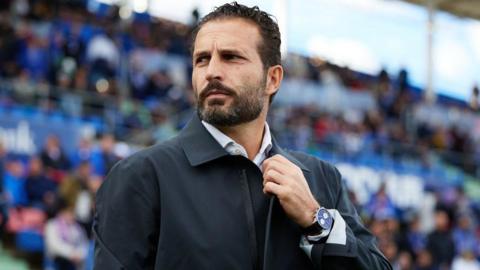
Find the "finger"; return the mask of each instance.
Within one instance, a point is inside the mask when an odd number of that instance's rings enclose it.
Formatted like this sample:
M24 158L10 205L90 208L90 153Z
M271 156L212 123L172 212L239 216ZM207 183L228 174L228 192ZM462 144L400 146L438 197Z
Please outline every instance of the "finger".
M265 160L263 164L265 167L274 166L278 166L276 167L282 170L293 170L297 168L298 168L295 164L286 159L279 155L277 155Z
M275 155L271 157L272 159L277 160L283 163L291 164L295 165L292 162L282 155L278 154Z
M285 192L285 188L278 184L274 182L266 182L264 186L263 191L266 195L268 193L273 194L278 197L283 196L283 195Z
M275 159L281 160L289 162L291 161L289 160L285 157L283 155L277 154L275 155L273 155L272 158Z
M300 170L298 166L283 156L278 154L275 155L267 159L267 167L269 164L276 163L281 164L282 167L286 169L294 171L299 170Z
M271 181L281 185L284 184L286 184L288 182L288 178L287 177L276 170L274 169L269 169L263 173L263 184L265 185L266 182Z
M263 167L263 171L265 172L269 170L275 170L282 174L288 174L288 170L289 171L285 166L285 165L281 163L277 160L271 160L268 162L264 162Z
M284 162L277 159L273 159L275 160L271 160L264 166L264 171L268 171L269 169L273 169L286 176L293 177L291 178L296 178L301 172L300 168L293 164L287 164Z

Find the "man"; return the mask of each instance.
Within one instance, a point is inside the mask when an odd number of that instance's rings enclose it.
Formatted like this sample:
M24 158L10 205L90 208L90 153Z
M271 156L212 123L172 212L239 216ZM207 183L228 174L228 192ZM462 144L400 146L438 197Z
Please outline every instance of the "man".
M336 168L305 154L287 152L279 147L271 136L266 120L269 105L283 78L283 69L280 63L280 34L277 25L268 14L255 7L249 8L234 2L219 7L202 19L193 35L192 57L193 61L192 85L197 99L197 115L192 119L178 136L167 142L142 151L122 161L113 168L97 195L95 269L391 269L390 265L374 245L374 238L362 225L341 184L341 178Z

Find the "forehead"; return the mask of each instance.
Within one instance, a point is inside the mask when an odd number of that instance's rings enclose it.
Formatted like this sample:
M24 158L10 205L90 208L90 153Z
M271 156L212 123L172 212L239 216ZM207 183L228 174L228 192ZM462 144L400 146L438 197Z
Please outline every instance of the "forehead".
M260 33L258 27L254 23L242 18L221 18L205 23L201 28L196 36L195 43L194 52L199 51L209 50L213 48L213 46L218 46L232 49L249 50L254 49L256 50L261 39Z

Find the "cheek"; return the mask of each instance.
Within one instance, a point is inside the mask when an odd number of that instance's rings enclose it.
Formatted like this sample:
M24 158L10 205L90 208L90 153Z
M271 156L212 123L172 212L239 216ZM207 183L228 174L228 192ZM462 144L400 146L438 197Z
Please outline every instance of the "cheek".
M195 71L195 68L192 72L191 80L192 82L192 86L195 86L195 84L197 76L197 71Z

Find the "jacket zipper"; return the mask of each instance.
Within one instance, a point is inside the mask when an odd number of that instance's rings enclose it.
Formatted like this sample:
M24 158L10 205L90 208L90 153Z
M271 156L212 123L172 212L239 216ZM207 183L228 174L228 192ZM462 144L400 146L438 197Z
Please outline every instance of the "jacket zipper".
M254 214L254 210L248 182L248 178L245 169L241 169L241 182L244 196L245 208L246 215L249 233L250 250L253 264L253 269L260 270L260 263L256 235L255 223Z

